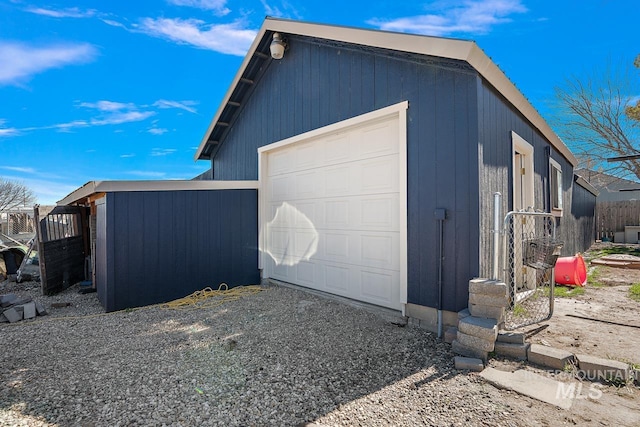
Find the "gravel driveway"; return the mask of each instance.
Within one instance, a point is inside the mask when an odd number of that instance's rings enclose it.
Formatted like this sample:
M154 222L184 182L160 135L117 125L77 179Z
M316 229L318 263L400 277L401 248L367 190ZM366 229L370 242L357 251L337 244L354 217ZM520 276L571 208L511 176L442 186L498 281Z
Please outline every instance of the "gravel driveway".
M10 325L0 324L0 425L120 426L151 425L191 426L208 425L370 425L456 425L465 426L496 425L558 425L573 420L574 414L492 387L473 374L455 371L449 344L440 343L433 334L415 327L399 327L378 314L294 289L270 285L264 292L214 308L171 310L155 307L103 314L94 294L79 295L74 287L55 297L38 297L36 290L26 291L49 307L52 301L71 301L72 307L50 310L51 315ZM0 285L0 294L24 285Z

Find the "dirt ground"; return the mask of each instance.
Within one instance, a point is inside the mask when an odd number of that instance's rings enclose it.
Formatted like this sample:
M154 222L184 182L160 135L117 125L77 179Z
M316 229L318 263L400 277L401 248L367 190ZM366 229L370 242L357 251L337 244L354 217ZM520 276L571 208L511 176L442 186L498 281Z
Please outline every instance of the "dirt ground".
M554 314L550 320L542 324L546 328L536 333L540 325L526 327L520 330L530 334L528 341L563 349L578 354L586 354L640 365L640 302L629 298L629 288L634 284L640 283L640 270L627 269L590 265L590 260L598 257L605 252L631 252L640 251L640 245L618 245L611 243L596 243L584 255L590 279L582 294L563 298L555 298Z

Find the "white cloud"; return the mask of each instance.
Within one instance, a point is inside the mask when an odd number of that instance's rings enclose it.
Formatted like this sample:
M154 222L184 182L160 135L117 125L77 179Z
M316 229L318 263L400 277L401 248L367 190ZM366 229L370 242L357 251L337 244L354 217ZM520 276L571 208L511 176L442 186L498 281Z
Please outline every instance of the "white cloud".
M96 126L121 124L124 123L140 121L144 120L156 114L154 111L139 111L136 105L132 103L124 103L105 100L101 100L94 103L83 102L77 105L84 108L95 109L103 113L102 115L91 119L88 124Z
M197 105L199 102L189 100L185 101L174 101L161 99L157 101L152 105L161 109L174 108L181 109L195 114L197 111L193 106Z
M0 138L16 136L20 134L19 130L15 128L0 128Z
M114 20L110 19L101 19L103 23L114 27L118 27L126 29L128 28L123 24Z
M96 11L92 9L82 10L76 7L66 8L57 10L42 8L30 7L24 10L28 12L36 14L41 15L57 18L87 18L92 17L96 15Z
M0 169L3 169L18 172L27 173L32 174L36 172L36 170L30 167L7 166L0 166Z
M145 177L154 178L152 177L158 178L163 177L167 174L165 172L149 171L143 171L133 170L135 171L130 171L126 173L128 174L138 176Z
M116 111L124 109L134 109L135 105L132 103L125 103L115 102L106 100L102 100L95 103L91 103L83 102L78 105L81 107L96 109L103 111Z
M169 3L174 5L181 6L186 6L200 9L205 10L209 10L213 11L216 15L221 16L227 15L231 11L226 6L226 0L168 0Z
M168 39L180 44L189 44L199 48L211 50L226 54L241 56L245 55L257 32L244 27L240 20L229 24L207 24L203 21L195 19L144 18L136 28L136 30L151 36Z
M124 154L120 155L120 158L130 158L135 157L135 154Z
M280 6L276 5L276 0L261 0L262 5L264 9L266 15L274 17L285 18L291 18L300 19L301 17L300 13L286 0L280 2Z
M91 119L90 124L98 126L107 125L123 124L124 123L140 121L144 120L156 114L155 112L151 111L128 111L126 112L116 112L102 118L97 118Z
M97 56L97 49L89 44L78 44L54 45L43 47L39 47L13 42L0 42L0 57L3 61L0 70L0 85L18 84L37 74L53 68L59 68L71 64L78 64L90 62Z
M177 149L169 149L153 148L151 154L152 157L164 156L173 154L177 152Z
M161 135L169 131L165 128L155 128L155 127L147 130L148 133L155 135Z
M461 2L446 1L442 2L437 2L430 7L433 13L399 18L391 20L375 18L367 22L383 30L406 32L439 36L457 33L476 34L486 34L496 25L511 22L510 15L527 12L527 8L523 5L521 0L468 0Z

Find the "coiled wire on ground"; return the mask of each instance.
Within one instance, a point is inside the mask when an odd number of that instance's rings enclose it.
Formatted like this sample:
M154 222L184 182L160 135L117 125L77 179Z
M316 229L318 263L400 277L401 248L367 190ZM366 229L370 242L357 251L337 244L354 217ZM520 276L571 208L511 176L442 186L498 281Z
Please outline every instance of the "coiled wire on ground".
M181 298L162 304L161 307L167 309L195 309L216 307L225 303L238 300L244 297L258 293L266 289L258 285L238 286L230 289L226 283L221 283L217 290L208 287Z

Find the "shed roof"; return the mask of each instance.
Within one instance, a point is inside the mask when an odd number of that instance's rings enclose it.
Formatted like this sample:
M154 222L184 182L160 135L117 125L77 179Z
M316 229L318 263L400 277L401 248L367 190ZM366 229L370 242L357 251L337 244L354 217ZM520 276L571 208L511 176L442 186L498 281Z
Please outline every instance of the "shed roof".
M272 60L269 51L272 33L277 32L287 35L297 35L411 53L464 61L470 65L500 93L551 142L554 147L573 165L577 164L576 158L531 104L490 58L472 41L383 31L296 21L267 17L264 22L223 99L200 144L195 155L195 160L210 159L250 93L255 82L259 77L265 63Z
M258 181L218 181L196 180L138 180L136 181L92 181L88 182L81 187L75 190L61 200L56 203L60 206L68 205L82 201L91 196L99 193L120 192L163 191L227 190L232 189L258 189Z

